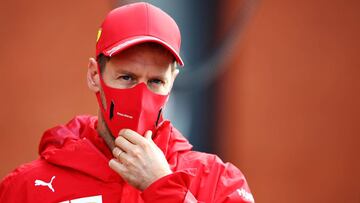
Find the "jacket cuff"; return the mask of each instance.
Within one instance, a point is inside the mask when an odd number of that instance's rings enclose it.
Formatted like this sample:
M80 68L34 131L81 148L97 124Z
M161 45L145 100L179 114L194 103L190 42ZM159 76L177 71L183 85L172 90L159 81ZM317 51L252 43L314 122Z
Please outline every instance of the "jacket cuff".
M174 202L183 202L188 191L190 184L191 180L190 175L182 171L178 171L180 172L175 172L159 179L153 183L142 192L141 196L145 202L167 202L165 203Z

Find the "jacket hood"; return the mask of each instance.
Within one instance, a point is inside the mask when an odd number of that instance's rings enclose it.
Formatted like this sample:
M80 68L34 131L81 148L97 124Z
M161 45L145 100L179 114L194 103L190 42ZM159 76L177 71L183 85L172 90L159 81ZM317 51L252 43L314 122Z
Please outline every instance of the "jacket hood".
M106 182L120 181L121 179L119 175L109 168L108 161L113 157L111 152L102 138L98 134L96 130L97 122L97 117L93 116L77 116L65 125L60 125L45 131L39 145L39 154L43 159L52 164L76 170ZM176 159L171 158L178 154L191 150L192 146L171 124L169 121L165 121L157 130L153 139L156 144L164 153L169 163L170 167L174 167L176 164Z

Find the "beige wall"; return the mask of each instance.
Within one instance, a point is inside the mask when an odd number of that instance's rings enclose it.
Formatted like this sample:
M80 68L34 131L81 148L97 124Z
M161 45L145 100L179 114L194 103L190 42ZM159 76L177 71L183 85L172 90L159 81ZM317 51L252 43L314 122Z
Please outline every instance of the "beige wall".
M220 124L218 140L222 143L223 157L228 160L236 160L235 164L246 174L257 202L297 203L304 202L360 202L360 123L360 56L360 1L324 1L307 1L265 0L260 2L255 14L249 23L245 36L236 47L226 66L229 68L225 75L217 82L223 85L219 87ZM227 1L229 8L235 7L239 0Z
M1 76L0 85L1 90L0 111L0 127L1 131L0 140L0 158L1 162L0 173L0 178L17 166L22 163L36 159L39 140L44 130L59 123L66 122L76 114L85 113L96 113L96 99L87 89L85 77L88 58L94 55L94 51L97 29L103 17L112 6L112 2L100 0L90 1L83 0L79 1L72 1L68 0L62 1L37 1L18 0L14 1L2 1L0 8L1 41L0 52L0 72Z

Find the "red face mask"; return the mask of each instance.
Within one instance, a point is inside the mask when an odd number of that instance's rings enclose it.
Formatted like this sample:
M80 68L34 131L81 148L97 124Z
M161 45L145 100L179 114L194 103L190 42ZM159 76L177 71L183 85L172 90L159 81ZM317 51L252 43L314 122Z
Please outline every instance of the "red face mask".
M127 128L135 131L142 135L148 130L155 132L156 128L163 122L162 111L168 99L169 95L161 95L151 92L143 82L131 88L125 89L119 89L110 87L105 84L101 76L100 77L101 84L105 99L105 104L102 104L100 92L96 93L100 109L101 109L103 117L110 131L114 137L117 137L120 130L124 128Z

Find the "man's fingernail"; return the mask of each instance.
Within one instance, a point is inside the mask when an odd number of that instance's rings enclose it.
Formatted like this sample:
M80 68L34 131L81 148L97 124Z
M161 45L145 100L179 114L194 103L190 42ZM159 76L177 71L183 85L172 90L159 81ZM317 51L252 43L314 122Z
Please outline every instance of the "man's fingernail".
M146 137L150 137L151 139L152 135L152 131L151 130L147 130L149 131L146 131L145 135Z
M109 162L109 165L115 164L117 162L113 159L112 158Z
M125 129L121 129L119 132L119 135L124 133Z

